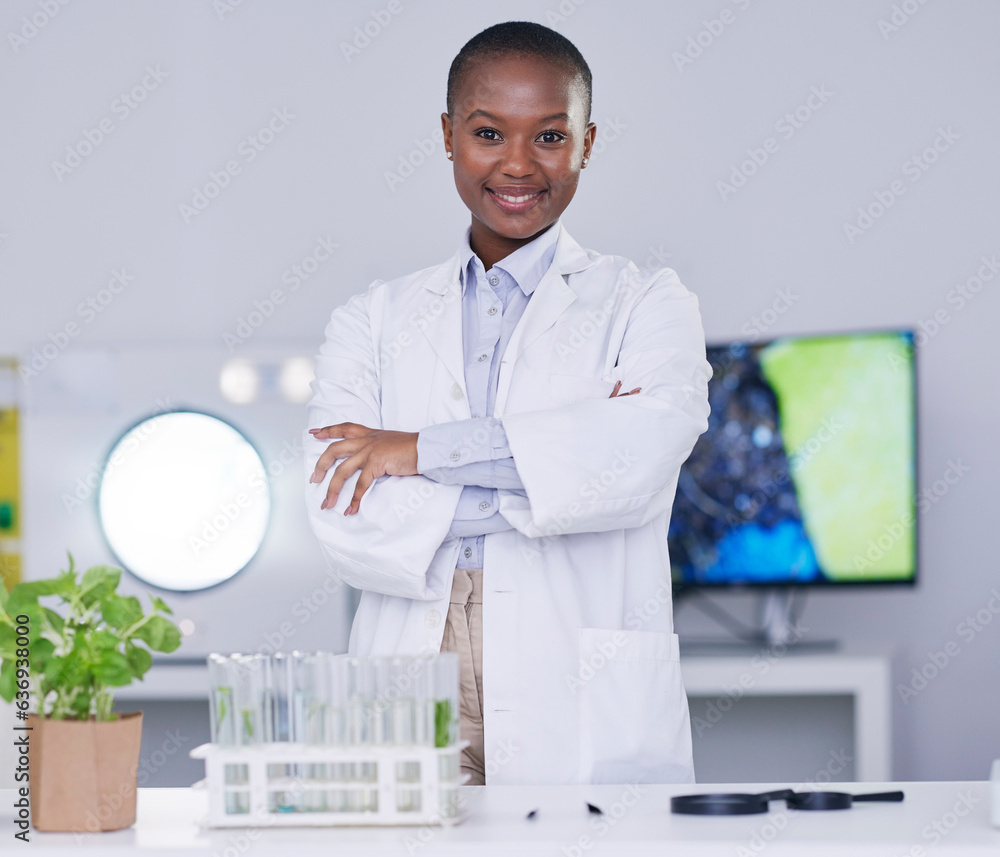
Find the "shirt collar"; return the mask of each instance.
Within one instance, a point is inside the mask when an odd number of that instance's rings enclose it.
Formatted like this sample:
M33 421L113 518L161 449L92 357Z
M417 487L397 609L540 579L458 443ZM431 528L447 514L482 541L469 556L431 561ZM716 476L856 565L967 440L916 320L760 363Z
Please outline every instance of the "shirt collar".
M544 232L532 241L516 250L496 263L495 267L500 268L510 275L526 295L530 296L551 264L555 254L557 241L560 230L560 222L558 219ZM470 246L471 226L466 228L460 256L463 296L474 254Z

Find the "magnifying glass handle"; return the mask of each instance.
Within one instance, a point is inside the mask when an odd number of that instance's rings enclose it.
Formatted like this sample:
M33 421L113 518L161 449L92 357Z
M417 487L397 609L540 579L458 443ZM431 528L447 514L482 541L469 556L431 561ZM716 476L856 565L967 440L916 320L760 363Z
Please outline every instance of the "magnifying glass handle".
M757 795L754 796L766 801L777 800L784 800L795 794L792 789L784 789L775 791L756 794Z
M875 801L898 802L905 800L903 791L893 791L895 792L875 793L856 795L852 795L852 801Z

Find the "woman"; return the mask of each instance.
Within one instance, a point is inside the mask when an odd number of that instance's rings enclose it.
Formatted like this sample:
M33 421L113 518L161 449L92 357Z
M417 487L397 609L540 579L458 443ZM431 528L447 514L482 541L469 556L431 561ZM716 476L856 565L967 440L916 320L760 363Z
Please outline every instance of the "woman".
M472 783L693 782L690 726L672 626L667 524L680 467L707 424L709 367L697 302L670 269L641 273L629 260L581 249L559 222L588 163L597 128L590 120L591 74L582 56L565 37L536 23L508 22L488 28L467 43L452 63L442 125L459 195L473 216L462 247L449 261L388 282L377 281L333 312L319 356L309 418L313 440L306 442L310 522L339 578L363 591L348 649L359 656L457 650L461 669L461 735L472 742L461 762Z

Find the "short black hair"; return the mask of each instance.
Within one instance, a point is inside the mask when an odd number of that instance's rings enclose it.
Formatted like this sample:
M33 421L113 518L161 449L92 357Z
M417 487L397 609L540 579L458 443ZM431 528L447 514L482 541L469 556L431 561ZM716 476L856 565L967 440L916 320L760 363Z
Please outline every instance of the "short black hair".
M586 107L586 122L590 121L592 101L592 77L590 69L579 50L563 35L543 25L525 21L507 21L487 28L470 39L461 49L451 64L448 77L446 103L448 115L454 119L455 94L465 85L469 70L476 61L507 55L515 55L536 57L562 65L581 79L584 88Z

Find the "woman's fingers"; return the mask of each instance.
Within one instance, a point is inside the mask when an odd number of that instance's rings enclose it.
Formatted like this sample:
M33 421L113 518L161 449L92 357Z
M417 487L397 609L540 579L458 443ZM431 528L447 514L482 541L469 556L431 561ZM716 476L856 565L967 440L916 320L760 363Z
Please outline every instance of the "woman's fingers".
M355 471L362 469L366 457L360 452L346 458L334 471L329 483L326 495L321 506L321 510L333 508L336 503L340 492L346 482Z
M310 483L319 483L323 481L327 472L338 460L347 458L361 449L364 443L357 439L349 440L344 439L330 443L321 455L312 474L309 479Z
M634 389L626 393L619 394L618 391L620 389L622 381L617 380L611 394L609 397L615 397L628 395L637 393L641 391L641 387L634 388Z

